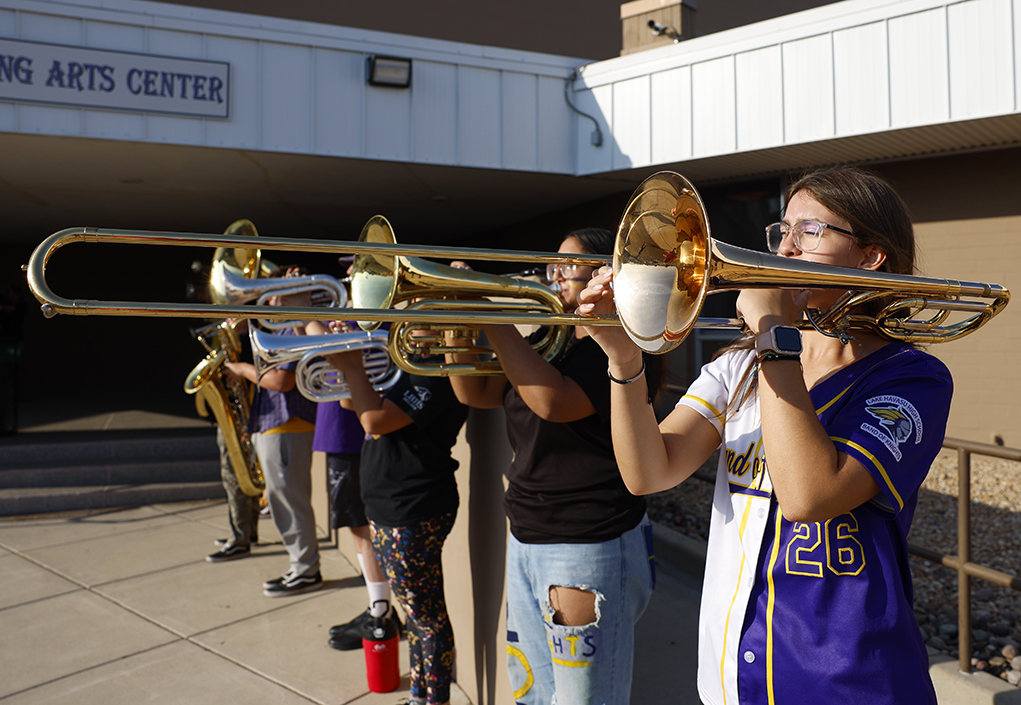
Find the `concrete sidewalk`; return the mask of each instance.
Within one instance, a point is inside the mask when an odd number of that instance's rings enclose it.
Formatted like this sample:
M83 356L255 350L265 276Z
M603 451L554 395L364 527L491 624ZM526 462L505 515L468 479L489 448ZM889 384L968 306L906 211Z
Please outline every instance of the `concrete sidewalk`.
M286 571L288 560L272 521L260 521L260 543L247 558L210 565L203 557L215 550L214 540L228 535L225 501L202 501L0 519L0 702L22 705L41 703L80 705L146 702L220 705L225 702L393 705L408 697L407 647L401 643L402 686L394 693L373 694L366 687L363 651L339 652L326 646L328 627L364 610L365 591L359 573L325 535L320 538L324 590L300 596L274 599L263 597L261 583ZM698 705L695 681L699 582L688 573L662 564L652 601L638 628L632 702ZM77 413L67 404L60 404L61 419L34 408L22 414L24 440L36 432L91 431L201 426L207 423L169 409ZM451 703L467 705L469 700L455 685Z
M395 704L409 693L406 674L397 693L377 694L367 692L362 651L338 652L326 646L327 628L364 610L363 580L338 550L322 550L324 590L300 596L274 599L263 597L260 583L285 571L288 559L269 521L260 522L263 541L248 558L210 565L203 557L214 550L213 540L226 535L226 510L223 502L188 502L109 511L5 519L0 522L0 573L5 577L0 594L0 700L21 705L40 703L78 705L145 702L194 704L231 702ZM639 628L633 703L699 703L694 689L695 639L698 593L690 578L666 568L660 575L660 586ZM456 687L451 702L463 704L469 701ZM402 644L402 673L408 673L407 648Z

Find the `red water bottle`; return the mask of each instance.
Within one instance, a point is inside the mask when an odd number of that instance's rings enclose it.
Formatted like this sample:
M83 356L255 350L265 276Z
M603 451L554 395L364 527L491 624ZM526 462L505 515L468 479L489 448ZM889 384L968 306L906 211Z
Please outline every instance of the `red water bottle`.
M362 638L366 664L367 683L370 691L378 693L392 692L398 688L400 683L399 656L399 630L397 621L393 616L392 609L388 609L384 616L371 618L363 625Z

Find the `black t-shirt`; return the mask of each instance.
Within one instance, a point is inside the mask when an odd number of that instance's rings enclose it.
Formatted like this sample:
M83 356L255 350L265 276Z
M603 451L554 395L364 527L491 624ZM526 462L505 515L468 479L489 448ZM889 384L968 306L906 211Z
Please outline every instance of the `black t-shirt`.
M467 416L467 408L457 401L448 379L441 377L420 377L405 373L385 396L414 420L411 424L388 434L366 440L361 455L361 491L368 519L382 526L403 526L456 511L459 501L454 473L459 463L451 457L451 449Z
M513 387L508 385L504 400L509 438L515 455L508 473L509 486L503 503L514 535L522 543L594 543L613 539L638 525L647 509L645 499L631 494L623 483L614 457L610 424L610 382L607 376L608 357L591 338L572 339L572 344L553 364L563 375L575 381L587 395L598 413L570 423L556 423L543 420L530 410Z

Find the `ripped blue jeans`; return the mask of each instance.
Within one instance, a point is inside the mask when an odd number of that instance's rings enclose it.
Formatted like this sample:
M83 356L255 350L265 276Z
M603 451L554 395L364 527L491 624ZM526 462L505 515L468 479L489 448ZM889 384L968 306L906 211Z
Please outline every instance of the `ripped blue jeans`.
M630 702L634 644L634 625L646 608L655 582L651 524L647 516L638 526L611 541L589 544L523 544L510 535L507 552L507 664L514 702L524 705L618 705ZM595 593L596 622L581 626L555 625L549 588L558 586L580 588Z

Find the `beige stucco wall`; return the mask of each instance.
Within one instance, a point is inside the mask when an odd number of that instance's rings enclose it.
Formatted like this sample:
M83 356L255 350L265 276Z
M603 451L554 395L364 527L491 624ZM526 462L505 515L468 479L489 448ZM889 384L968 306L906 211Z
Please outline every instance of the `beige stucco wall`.
M931 346L927 349L948 365L954 377L955 389L947 436L982 442L996 442L997 435L1009 447L1021 447L1021 407L1018 402L1021 391L1021 308L1016 301L978 331L961 340ZM916 225L921 273L928 276L999 284L1015 292L1021 290L1021 215L921 223Z

